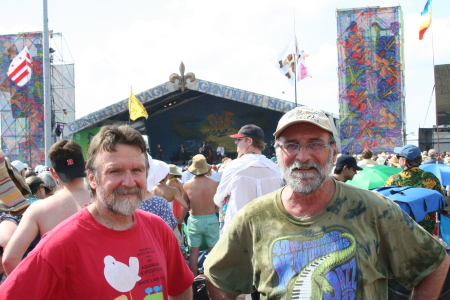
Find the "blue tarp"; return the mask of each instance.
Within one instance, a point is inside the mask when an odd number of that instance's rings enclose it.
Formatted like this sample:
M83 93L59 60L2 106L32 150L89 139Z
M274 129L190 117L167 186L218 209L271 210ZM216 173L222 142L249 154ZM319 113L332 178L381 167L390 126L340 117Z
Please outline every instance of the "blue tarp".
M391 186L387 187L382 187L371 189L378 192L394 201L408 214L415 217L413 218L418 222L422 221L427 213L439 211L445 207L446 203L444 196L437 191L424 188L414 187L410 187Z
M440 214L439 217L440 219L439 234L442 239L447 245L447 249L450 250L450 217L448 217L442 214Z

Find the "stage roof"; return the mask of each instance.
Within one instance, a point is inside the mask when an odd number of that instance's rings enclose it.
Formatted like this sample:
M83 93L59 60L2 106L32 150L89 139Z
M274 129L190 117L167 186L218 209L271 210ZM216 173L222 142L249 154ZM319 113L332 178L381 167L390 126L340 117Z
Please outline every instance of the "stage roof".
M175 109L181 105L209 95L216 96L218 100L223 99L231 100L261 108L280 112L284 113L294 108L295 104L292 102L215 83L196 78L192 73L187 73L186 77L172 74L169 81L140 93L135 95L143 104L147 111L150 119L154 115ZM81 130L99 127L106 125L119 124L129 124L128 99L122 100L67 124L64 133L65 136L71 135ZM339 120L338 115L327 112L325 112L333 125L336 137L340 137L338 128ZM145 135L145 118L140 118L135 121L130 121L130 125ZM178 77L173 81L172 76Z

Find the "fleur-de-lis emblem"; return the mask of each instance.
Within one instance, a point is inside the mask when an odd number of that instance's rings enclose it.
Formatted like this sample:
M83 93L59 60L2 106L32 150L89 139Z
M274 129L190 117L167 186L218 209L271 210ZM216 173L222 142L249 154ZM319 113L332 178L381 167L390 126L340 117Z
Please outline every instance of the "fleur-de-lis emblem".
M181 76L175 73L172 73L169 78L170 80L170 82L175 83L175 80L179 79L179 84L181 87L182 92L184 92L185 86L187 82L187 78L191 80L191 82L195 82L196 78L194 73L190 72L185 75L184 73L185 71L185 67L182 61L179 68Z

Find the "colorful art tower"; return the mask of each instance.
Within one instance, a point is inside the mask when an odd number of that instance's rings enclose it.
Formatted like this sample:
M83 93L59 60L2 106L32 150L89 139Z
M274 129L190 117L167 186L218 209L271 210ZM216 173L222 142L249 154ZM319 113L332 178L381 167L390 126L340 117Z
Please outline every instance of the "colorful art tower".
M365 8L337 10L337 35L340 123L341 153L360 154L364 148L369 147L376 153L381 152L391 152L394 147L403 145L404 125L405 118L404 93L402 14L400 7L369 7Z

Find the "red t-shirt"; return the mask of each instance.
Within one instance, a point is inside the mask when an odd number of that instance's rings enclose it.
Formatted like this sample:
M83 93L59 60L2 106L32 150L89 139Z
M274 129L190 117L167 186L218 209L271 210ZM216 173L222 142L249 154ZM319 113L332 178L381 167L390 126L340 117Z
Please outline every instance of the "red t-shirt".
M174 296L184 291L193 284L193 276L180 251L176 237L164 221L155 215L139 210L134 213L134 224L130 229L123 231L116 231L108 228L97 222L85 207L84 209L61 223L54 229L46 234L36 248L19 265L0 287L0 299L79 299L132 299L137 300L168 299L168 295Z

